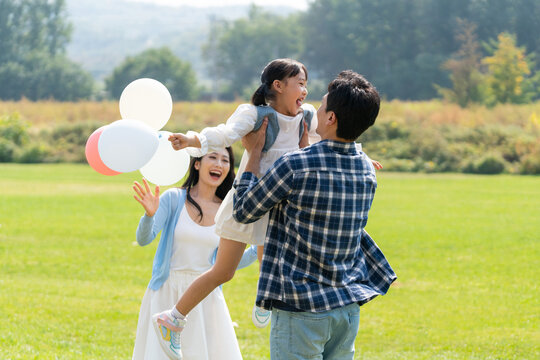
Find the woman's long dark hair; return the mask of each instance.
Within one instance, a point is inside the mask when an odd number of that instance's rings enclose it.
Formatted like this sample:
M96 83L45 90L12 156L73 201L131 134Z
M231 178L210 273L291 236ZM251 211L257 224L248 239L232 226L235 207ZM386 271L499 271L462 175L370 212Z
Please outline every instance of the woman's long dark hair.
M272 100L276 97L272 89L272 83L276 80L283 80L298 75L302 69L303 70L307 80L308 75L306 67L301 63L295 60L287 58L273 60L269 63L268 63L261 74L261 84L257 90L253 93L251 101L254 106L267 105L267 100Z
M198 210L200 219L201 221L203 217L203 212L201 208L197 202L192 198L190 194L191 188L197 184L199 180L199 170L195 169L195 164L197 161L201 161L202 157L197 158L192 158L190 164L187 178L180 188L186 189L187 197L187 201L193 205ZM234 180L235 176L234 167L234 155L231 147L225 147L229 155L229 160L230 168L228 173L226 177L216 190L216 196L222 200L223 200L228 192L232 187Z

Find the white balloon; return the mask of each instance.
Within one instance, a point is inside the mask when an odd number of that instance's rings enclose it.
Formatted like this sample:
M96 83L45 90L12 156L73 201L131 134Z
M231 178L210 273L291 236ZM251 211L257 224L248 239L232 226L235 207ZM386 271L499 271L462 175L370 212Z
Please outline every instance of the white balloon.
M102 161L109 168L118 172L131 172L139 169L147 163L152 158L156 151L159 143L157 131L144 123L136 120L123 119L113 122L103 130L98 142L98 151Z
M156 80L148 78L142 78L134 81L127 85L120 96L119 105L122 119L132 119L142 121L154 129L159 131L167 123L172 113L173 104L171 95L168 90L163 84Z
M159 131L159 145L157 151L149 162L140 169L142 175L153 184L163 186L171 185L181 180L188 170L190 163L190 157L186 150L182 149L178 151L174 150L170 142L168 139L171 133L167 131Z

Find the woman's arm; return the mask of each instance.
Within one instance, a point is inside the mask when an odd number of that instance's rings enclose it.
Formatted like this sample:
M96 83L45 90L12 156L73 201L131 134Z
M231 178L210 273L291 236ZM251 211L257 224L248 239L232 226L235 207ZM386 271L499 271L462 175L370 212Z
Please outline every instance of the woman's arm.
M140 246L144 246L151 243L162 229L169 214L170 202L170 191L166 191L160 198L159 193L159 187L156 185L155 194L152 193L148 185L147 181L143 178L144 188L137 182L135 182L133 187L137 195L134 195L135 199L142 205L145 210L145 214L141 218L136 231L136 239Z

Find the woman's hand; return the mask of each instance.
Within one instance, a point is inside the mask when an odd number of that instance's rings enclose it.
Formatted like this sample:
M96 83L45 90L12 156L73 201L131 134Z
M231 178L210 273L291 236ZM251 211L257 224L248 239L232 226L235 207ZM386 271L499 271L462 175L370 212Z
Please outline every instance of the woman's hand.
M170 135L168 139L171 143L172 147L176 150L179 150L188 147L196 147L200 148L201 146L199 139L194 135L187 135L180 133L175 133Z
M155 196L151 191L149 187L148 182L143 177L144 189L138 181L134 181L133 189L137 194L133 196L144 208L147 216L152 217L158 209L159 205L159 186L156 186L155 191Z

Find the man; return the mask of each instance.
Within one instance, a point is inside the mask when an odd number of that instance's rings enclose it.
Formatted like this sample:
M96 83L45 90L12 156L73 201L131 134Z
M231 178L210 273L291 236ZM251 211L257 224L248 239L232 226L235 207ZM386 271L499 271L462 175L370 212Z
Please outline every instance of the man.
M344 71L330 83L317 114L318 120L317 131L322 140L318 143L285 155L259 180L254 174L258 173L261 150L264 143L265 125L259 132L248 135L244 143L250 155L245 171L235 184L236 189L234 216L239 223L254 222L270 210L270 218L258 286L257 305L272 311L270 348L272 359L354 359L354 343L359 327L359 306L379 295L385 294L396 276L380 250L364 230L377 184L374 168L369 158L362 152L357 151L355 140L374 123L379 111L380 99L376 89L360 75L351 71Z

